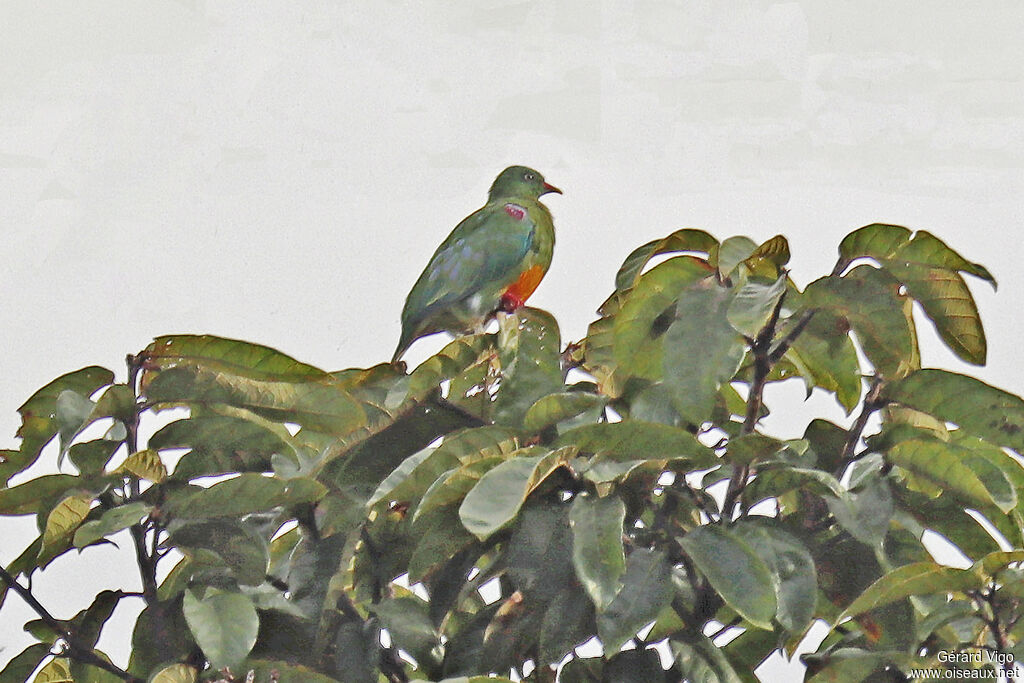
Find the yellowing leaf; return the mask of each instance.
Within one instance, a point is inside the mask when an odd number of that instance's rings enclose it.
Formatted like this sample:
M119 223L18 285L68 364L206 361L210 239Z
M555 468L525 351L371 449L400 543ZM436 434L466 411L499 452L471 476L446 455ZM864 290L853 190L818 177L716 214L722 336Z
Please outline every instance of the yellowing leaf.
M132 454L114 471L118 473L128 473L140 479L145 479L157 483L163 482L167 477L167 470L160 457L158 451L147 449Z

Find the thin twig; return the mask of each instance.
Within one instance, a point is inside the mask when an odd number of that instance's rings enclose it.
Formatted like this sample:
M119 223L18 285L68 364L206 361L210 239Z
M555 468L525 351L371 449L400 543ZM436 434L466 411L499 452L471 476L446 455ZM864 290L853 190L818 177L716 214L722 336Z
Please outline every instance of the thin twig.
M992 616L988 623L990 629L997 648L1000 652L1005 652L1007 647L1006 641L1000 621L998 610L995 602L996 592L995 581L993 580L992 584L986 594L985 599L989 606Z
M848 463L857 459L854 453L869 419L874 413L887 403L880 397L884 384L880 378L874 377L865 398L862 409L855 422L849 431L841 456L840 470L837 475L841 475L841 471Z
M100 656L95 649L80 641L77 636L67 627L66 623L55 618L34 596L31 591L20 584L4 567L0 566L0 578L29 605L32 609L64 642L67 646L66 655L78 662L102 669L130 683L142 683L142 679L137 678Z
M750 434L755 430L763 405L763 392L774 363L771 358L770 349L785 297L784 292L777 302L768 321L763 327L751 344L751 350L754 356L754 377L751 383L747 400L745 419L740 434ZM722 508L722 520L726 519L731 515L731 511L742 492L750 473L749 465L745 465L734 469L728 485Z
M805 329L817 312L817 309L811 309L804 312L795 325L786 335L769 353L769 361L773 365L781 359Z

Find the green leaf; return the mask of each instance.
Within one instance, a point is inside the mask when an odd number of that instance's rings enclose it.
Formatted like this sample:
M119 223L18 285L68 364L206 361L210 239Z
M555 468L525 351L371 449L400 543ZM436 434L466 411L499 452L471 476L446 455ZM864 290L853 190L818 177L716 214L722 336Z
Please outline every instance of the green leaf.
M647 683L664 680L665 676L658 651L652 648L645 649L634 649L623 651L613 656L606 664L604 670L604 680L620 683Z
M382 501L399 500L403 501L416 496L420 491L424 491L443 474L461 465L458 459L444 453L438 454L437 449L429 448L420 451L407 458L380 483L365 505L370 508Z
M728 461L734 465L746 465L758 460L768 459L781 451L787 445L783 441L757 433L748 433L729 441L727 453Z
M984 476L987 480L993 473L999 484L986 484L968 463L970 453L954 445L936 440L913 439L896 443L889 451L887 455L889 461L976 505L987 506L994 505L1004 512L1008 512L1016 506L1016 495L1001 471L986 472Z
M532 501L523 508L515 522L511 535L505 546L504 560L507 564L507 574L515 587L524 593L526 600L545 603L553 599L565 588L578 584L574 572L572 558L572 532L569 526L568 515L571 505L558 502L540 500Z
M258 659L248 659L237 670L247 672L251 671L255 674L252 679L256 682L273 681L277 683L338 683L336 680L304 666L297 665L290 662Z
M599 657L575 657L565 664L560 670L558 679L559 683L597 683L603 680L604 659Z
M556 392L540 398L529 408L523 422L524 429L529 432L538 433L548 427L565 423L565 427L571 428L577 426L577 422L596 422L601 410L607 403L607 397L587 392Z
M184 664L173 664L162 669L153 676L149 683L195 683L198 676L198 672L194 667Z
M252 473L246 473L230 479L216 483L208 488L196 490L173 501L169 500L167 506L172 513L180 517L196 519L219 517L237 517L256 512L270 510L278 506L314 502L324 495L326 488L317 482L300 477L285 481L274 477L268 477Z
M596 631L594 607L577 586L568 586L557 594L545 611L540 631L539 648L540 664L554 664L563 659L565 655L594 635Z
M876 471L857 486L855 490L845 491L839 497L823 496L837 522L856 539L872 547L880 546L888 532L894 509L893 495L888 481Z
M804 330L795 340L785 355L796 366L807 387L808 397L815 386L836 394L836 399L849 415L859 402L862 386L860 368L855 346L848 332L848 325L845 319L830 311L818 310ZM785 325L780 330L780 336L786 335L791 328Z
M96 421L105 418L113 418L118 421L114 426L123 432L113 440L123 441L124 424L134 419L136 408L136 399L133 389L124 384L115 384L108 387L95 403L83 395L71 390L65 390L57 397L55 417L58 424L61 448L61 458L67 453L72 443L85 429ZM111 431L105 438L111 439Z
M749 507L765 499L778 497L798 488L817 496L833 496L840 499L846 495L846 491L835 477L828 473L815 469L776 465L759 468L756 477L744 488L743 497Z
M29 646L9 661L0 673L0 683L23 683L28 680L29 676L50 653L50 645L42 643L36 643Z
M723 241L718 249L712 249L709 254L709 262L717 268L722 278L728 278L737 267L753 255L759 246L749 238L744 236L732 236Z
M615 653L643 627L656 619L662 608L670 601L672 592L669 564L664 552L638 548L627 558L622 590L597 618L599 638L603 644L606 655Z
M37 674L32 683L75 683L70 671L70 661L62 657L57 657L48 662Z
M977 365L984 365L987 353L987 344L983 326L972 294L960 273L946 269L927 267L904 260L898 257L896 261L886 263L886 268L907 288L907 292L917 301L930 319L943 342L963 361Z
M694 469L712 467L720 463L712 451L702 444L688 431L667 425L630 420L614 423L604 423L582 426L562 434L556 441L556 446L574 446L582 453L589 453L599 457L617 460L646 459L672 459L687 460L693 464Z
M814 563L810 553L802 542L772 522L765 519L747 518L736 525L733 530L737 536L749 543L760 557L765 560L775 577L777 605L776 620L792 635L801 635L810 624L814 614L817 593L818 581Z
M253 530L236 520L218 519L178 525L171 532L170 543L195 561L188 571L195 576L201 568L218 567L227 567L238 583L252 586L262 584L267 574L269 558L269 553L266 541Z
M106 439L96 439L91 441L76 443L70 446L67 455L71 461L83 475L98 474L102 472L112 456L120 447L123 441Z
M775 267L769 271L772 277L778 276L782 267L788 263L791 257L788 240L781 234L768 239L757 247L751 255L744 262L753 273L762 273L766 270L762 267L765 262Z
M158 452L150 449L130 454L114 473L128 473L139 479L145 479L159 484L167 479L167 470Z
M994 387L972 377L938 369L923 369L915 372L903 379L887 384L882 397L935 416L944 422L953 422L966 431L997 445L1024 452L1024 400L1015 395Z
M443 652L439 634L428 613L428 604L416 596L408 594L384 600L374 607L384 627L388 629L395 646L409 653L416 660L419 670L439 672L441 656Z
M862 228L848 236L840 246L840 254L847 261L864 256L872 257L905 285L910 295L916 299L933 322L941 338L961 359L971 363L985 364L986 344L984 332L973 296L958 272L966 272L994 284L995 280L983 266L968 262L939 239L924 231L918 231L911 239L909 230L901 226L874 224Z
M88 423L96 404L89 398L67 388L58 395L55 404L55 419L57 424L60 443L62 453L67 451L72 440Z
M441 445L432 449L424 449L411 455L386 477L367 502L367 506L373 506L383 500L410 500L425 496L443 476L466 465L496 456L503 458L516 450L518 444L513 430L495 425L463 430L447 435Z
M617 273L615 282L616 290L621 291L628 289L634 286L647 263L655 256L667 253L688 251L706 253L718 244L717 240L708 233L702 230L685 228L676 231L664 238L646 243L629 254Z
M872 683L885 681L880 677L884 668L896 661L901 661L905 664L909 657L898 652L876 652L853 648L840 648L820 654L809 654L801 657L808 665L808 669L814 672L810 680L814 683Z
M743 285L728 304L726 311L727 319L734 329L747 337L753 338L764 328L787 289L787 276L783 275L770 284L754 281L749 281Z
M752 545L732 531L717 525L706 525L692 530L682 538L681 544L696 566L726 602L750 623L760 628L770 629L777 610L776 594L771 570Z
M44 567L49 561L69 548L71 540L75 532L88 515L94 498L93 494L73 494L64 498L52 509L47 517L42 537L42 547L40 551L38 561L40 567Z
M563 384L560 359L561 345L558 325L552 315L539 309L521 308L516 313L503 317L500 322L498 337L498 355L501 368L501 382L494 405L495 422L516 426L521 425L528 410L538 399L562 388Z
M899 283L886 272L864 265L855 268L842 277L830 276L812 282L804 291L805 306L824 309L847 320L857 337L865 354L879 373L891 379L900 377L915 369L919 363L912 320L904 310L903 298L898 291Z
M300 382L325 380L329 375L322 370L296 360L270 347L243 341L207 335L169 335L156 338L143 352L148 372L165 369L183 364L202 366L221 372L262 380L285 382Z
M152 509L152 505L141 502L134 502L106 510L100 518L85 522L74 532L73 543L74 547L83 548L107 536L111 535L138 523L149 514Z
M151 403L158 404L213 406L226 405L245 409L272 420L296 423L316 431L338 436L347 435L370 424L364 405L347 391L333 383L309 381L300 383L254 379L227 374L207 368L181 365L160 371L146 387L146 396Z
M982 587L982 579L970 570L957 569L932 562L918 562L899 567L875 581L835 619L837 624L846 618L915 595L940 594L962 591Z
M190 631L214 669L225 667L234 667L244 660L255 644L259 626L259 617L250 599L243 594L220 592L208 589L204 597L199 597L193 589L185 591L182 609Z
M79 487L83 483L81 478L74 475L56 474L54 475L44 475L13 487L0 489L0 515L22 515L35 513L39 507L49 501L57 498L70 489Z
M478 482L485 473L507 460L501 456L491 456L451 470L437 478L423 495L414 515L414 523L423 515L443 506L461 501Z
M995 279L982 265L968 261L935 237L926 231L917 231L910 240L911 230L902 226L882 224L872 224L854 231L845 237L839 247L841 257L847 261L862 257L870 257L880 262L898 255L905 256L915 256L914 260L928 265L947 268L968 273L989 282L995 286Z
M573 562L577 576L597 608L602 611L611 603L622 587L621 580L625 570L625 557L622 538L625 513L625 505L618 496L609 496L602 498L579 494L574 500L570 512L569 522L573 532Z
M408 562L408 570L411 583L421 581L439 568L459 552L476 542L475 537L463 528L458 515L458 506L453 504L441 507L416 518L413 523L413 534L416 539L416 546Z
M883 224L871 224L855 230L844 237L839 246L839 253L842 259L848 262L861 257L871 257L877 260L886 258L907 242L912 234L911 230L902 226Z
M56 400L63 391L68 390L87 397L113 381L115 375L109 370L96 366L90 366L64 375L52 381L34 393L18 410L22 418L22 423L16 435L23 439L20 448L19 471L28 467L35 462L44 446L57 434L58 426L56 420Z
M626 375L655 381L661 379L663 372L663 351L664 335L674 319L676 302L681 292L689 286L708 277L710 270L706 262L687 256L673 258L653 268L642 276L636 286L626 293L621 309L612 317L612 351L618 370Z
M670 644L672 653L679 666L680 673L688 680L712 683L741 683L741 679L728 660L722 650L708 638L700 634L693 634L687 641L671 639Z
M625 390L625 385L629 377L626 371L618 366L615 353L617 347L615 339L615 322L621 303L619 295L613 295L598 309L602 316L588 326L587 336L580 342L578 350L567 349L569 356L578 363L594 378L600 393L615 398L622 396Z
M538 455L527 455L544 449L531 448L521 450L522 455L515 456L486 472L464 499L459 510L460 519L466 528L481 540L485 540L492 534L505 526L514 519L527 496L549 475L564 464L574 450L564 449Z
M986 579L993 577L1010 565L1024 562L1024 550L1014 550L1012 551L998 551L990 553L980 559L972 566L971 571Z
M140 677L146 677L152 672L166 666L168 662L178 662L186 659L196 651L196 646L182 611L182 597L177 596L168 602L159 602L146 606L138 616L131 637L132 651L128 669L133 674Z
M250 471L264 472L271 470L271 459L276 453L296 462L297 456L293 440L283 425L274 423L247 412L238 410L230 414L199 415L169 423L151 436L147 445L152 449L160 450L185 448L192 449L176 463L173 478L186 480L201 476Z
M665 334L663 371L666 385L672 392L674 405L678 413L692 425L700 425L710 417L720 387L734 376L744 358L745 348L743 340L725 317L730 304L730 291L709 278L684 291L678 298L675 320Z
M78 614L73 618L74 631L80 642L84 643L90 647L95 647L100 637L102 629L109 619L125 594L121 591L103 590L98 593L89 607Z
M489 363L494 352L495 336L490 334L479 334L462 336L449 343L438 353L421 363L410 375L405 392L399 391L400 386L396 386L395 396L388 401L396 404L406 401L418 401L435 391L443 381L455 379L481 363Z

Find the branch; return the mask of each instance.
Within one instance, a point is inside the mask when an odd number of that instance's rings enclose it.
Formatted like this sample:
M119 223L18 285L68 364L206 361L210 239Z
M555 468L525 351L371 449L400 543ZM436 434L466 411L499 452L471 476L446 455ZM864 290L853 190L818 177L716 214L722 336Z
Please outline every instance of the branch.
M67 627L65 623L55 618L32 594L29 589L22 586L4 567L0 565L0 579L22 598L29 606L67 645L67 656L83 664L91 665L106 671L129 683L143 683L142 679L137 678L100 656L94 648L85 644Z
M880 398L881 393L884 383L880 378L875 377L865 397L862 409L855 422L849 431L841 456L840 472L848 463L857 459L854 452L864 430L871 415L885 405L888 402Z
M769 361L773 365L779 361L785 354L811 321L818 309L810 309L805 312L790 331L769 353Z
M988 624L998 651L1005 652L1007 647L1006 641L1000 621L998 610L996 603L996 596L995 579L984 597L988 604L992 614L991 620L988 620Z
M773 360L770 352L771 342L775 334L785 296L784 292L777 302L768 321L751 343L751 350L754 355L754 377L749 391L744 422L740 434L749 434L754 431L763 405L763 391L772 368L777 359ZM750 472L749 466L745 465L734 470L729 482L722 508L722 520L727 518L742 492Z

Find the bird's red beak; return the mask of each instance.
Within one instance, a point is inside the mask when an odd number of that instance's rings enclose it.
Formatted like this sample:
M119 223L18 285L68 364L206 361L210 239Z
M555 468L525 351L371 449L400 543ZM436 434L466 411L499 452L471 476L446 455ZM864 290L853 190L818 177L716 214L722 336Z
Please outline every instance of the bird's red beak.
M541 194L554 193L562 194L562 191L558 188L546 182L545 182L543 186L544 190Z

